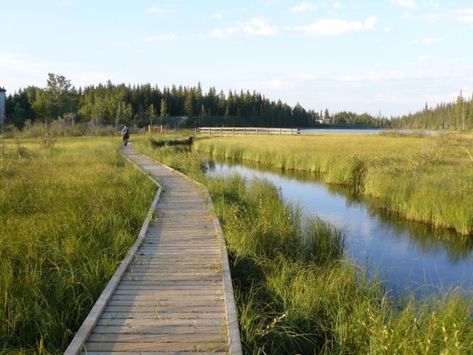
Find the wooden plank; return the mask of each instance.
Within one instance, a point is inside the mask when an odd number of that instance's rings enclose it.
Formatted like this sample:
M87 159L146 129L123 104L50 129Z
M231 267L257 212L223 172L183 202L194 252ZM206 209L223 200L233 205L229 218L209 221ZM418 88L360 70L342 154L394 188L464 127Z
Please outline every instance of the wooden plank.
M139 289L139 286L142 286L146 289L160 290L167 291L172 290L179 291L183 291L190 290L188 291L202 290L206 289L212 292L218 293L223 287L223 283L217 284L213 282L202 283L204 282L181 282L177 283L172 281L123 281L124 286L133 286L128 289Z
M223 297L223 294L221 290L195 289L182 290L157 288L152 286L144 285L132 287L120 286L114 291L114 296L119 295L135 295L139 294L145 296L149 294L154 295L158 294L159 295L172 297L176 295L180 295L190 297L202 295L212 295L216 297Z
M238 315L234 296L228 257L222 230L219 222L217 218L214 218L214 223L221 245L222 260L225 300L225 305L227 320L227 333L228 331L230 350L231 354L242 354L240 334L238 320Z
M197 310L197 308L191 305L178 305L180 306L172 305L167 305L163 306L159 305L151 306L107 306L104 311L107 312L119 312L142 313L146 312L151 313L157 313L166 311L167 312L180 312L178 311L187 312L197 312L195 313L204 312L220 312L225 309L225 305L222 301L222 305L204 306L200 306Z
M140 290L134 294L121 294L115 293L110 299L110 301L116 301L135 300L139 301L152 300L156 300L158 299L162 301L171 302L175 300L193 300L197 301L210 300L223 300L223 296L221 293L220 295L213 293L188 294L178 293L166 294L154 291L149 292L149 291Z
M207 343L203 342L181 343L111 343L91 342L87 342L85 346L87 351L137 351L141 352L152 351L187 351L192 352L205 351L209 352L218 351L226 351L228 347L226 343Z
M193 308L198 310L199 307L203 307L224 306L223 299L219 300L203 299L205 300L195 300L193 301L188 298L178 298L180 299L167 300L163 300L159 299L155 300L109 300L108 305L109 307L117 306L140 307L153 307L157 306L164 307L169 307L192 306Z
M153 319L100 319L97 323L98 326L125 326L130 328L149 327L191 326L195 327L202 326L211 327L215 327L222 326L222 320L216 319L163 319L159 318Z
M225 343L226 339L225 331L220 333L198 334L120 334L98 333L92 333L87 341L93 342L114 343L168 343L172 342L177 343L187 343L191 342L204 343Z
M149 209L146 217L137 239L106 286L104 290L91 310L80 328L64 353L66 355L77 355L81 350L82 346L85 342L106 306L107 303L132 260L140 245L145 237L147 230L152 218L153 213L157 205L162 188L158 184L158 189Z
M219 312L167 312L151 313L146 313L118 312L104 312L101 317L101 319L157 319L155 318L164 319L218 319L222 321L226 319L225 317L225 313L223 310Z
M198 352L194 351L188 352L158 352L154 351L146 352L106 352L101 351L101 352L90 351L86 353L88 354L86 355L197 355L195 354L202 355L226 355L229 353L225 352Z
M149 223L141 244L105 304L87 340L82 342L93 353L133 354L144 353L183 353L216 351L240 354L228 317L228 294L223 257L228 258L222 250L222 238L213 221L214 217L206 202L210 200L206 190L182 174L134 153L129 146L126 155L153 178L159 178L166 188L161 194L154 223Z

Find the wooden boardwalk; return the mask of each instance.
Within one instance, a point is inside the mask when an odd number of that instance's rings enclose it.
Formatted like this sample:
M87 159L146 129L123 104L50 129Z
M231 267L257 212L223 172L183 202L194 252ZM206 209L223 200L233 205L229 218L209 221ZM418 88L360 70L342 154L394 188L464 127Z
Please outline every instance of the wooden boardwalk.
M65 353L70 354L86 353L91 354L138 354L201 353L242 354L236 313L226 250L218 221L209 211L207 192L199 185L175 171L138 154L129 146L123 153L161 186L154 200L139 236L73 340Z

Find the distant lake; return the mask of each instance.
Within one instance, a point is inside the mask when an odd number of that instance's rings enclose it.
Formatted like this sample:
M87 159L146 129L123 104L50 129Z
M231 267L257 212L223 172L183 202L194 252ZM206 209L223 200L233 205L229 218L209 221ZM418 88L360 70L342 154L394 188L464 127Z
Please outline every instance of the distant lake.
M396 132L401 135L417 135L432 136L436 136L449 133L445 131L431 130L425 130L403 129L396 130L386 129L350 129L332 128L334 129L326 128L313 128L311 129L300 129L301 134L315 134L319 133L324 134L357 134L378 135L384 132Z
M313 133L344 134L381 134L379 133L386 131L382 129L342 129L338 128L330 129L322 128L318 128L316 129L302 129L300 130L302 134Z

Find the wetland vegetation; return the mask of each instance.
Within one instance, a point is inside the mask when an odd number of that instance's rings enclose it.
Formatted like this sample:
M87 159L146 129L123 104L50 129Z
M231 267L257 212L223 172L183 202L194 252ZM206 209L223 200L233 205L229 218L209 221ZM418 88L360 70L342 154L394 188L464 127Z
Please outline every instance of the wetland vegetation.
M444 136L400 136L385 134L376 136L372 135L321 135L293 137L269 136L251 137L245 136L204 138L196 140L194 147L197 151L214 156L237 161L252 161L263 165L285 170L298 170L316 173L321 176L324 182L349 186L355 192L370 199L382 209L396 213L405 218L455 230L462 234L467 235L473 233L473 136L469 134L452 134Z
M205 177L202 171L202 160L199 154L170 147L154 149L152 144L143 139L137 145L140 151L205 183L211 193L216 212L222 224L231 261L231 269L238 307L244 348L246 353L336 353L340 354L365 353L420 353L427 354L468 352L473 347L472 314L472 303L454 292L418 301L410 297L391 299L381 284L375 280L368 280L365 273L343 258L344 234L326 222L316 219L302 220L300 212L296 207L283 203L277 189L267 182L259 180L246 181L240 177L214 178Z
M8 140L7 145L7 155L0 168L0 353L62 353L88 313L134 240L154 194L155 186L140 172L132 167L119 153L119 140L114 138L68 138L55 141L35 139Z

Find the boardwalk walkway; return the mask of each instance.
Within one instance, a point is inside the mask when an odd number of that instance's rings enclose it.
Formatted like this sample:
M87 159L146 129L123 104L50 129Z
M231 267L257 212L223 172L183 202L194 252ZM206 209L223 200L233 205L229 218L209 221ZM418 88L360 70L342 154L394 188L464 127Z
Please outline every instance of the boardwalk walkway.
M178 173L136 153L129 147L123 150L125 155L158 182L163 188L153 217L149 226L145 226L137 241L120 267L112 279L67 350L66 354L86 353L90 354L203 353L224 353L241 354L241 349L227 256L218 222L209 212L206 192L195 183Z

